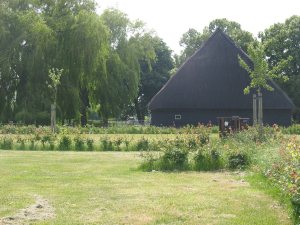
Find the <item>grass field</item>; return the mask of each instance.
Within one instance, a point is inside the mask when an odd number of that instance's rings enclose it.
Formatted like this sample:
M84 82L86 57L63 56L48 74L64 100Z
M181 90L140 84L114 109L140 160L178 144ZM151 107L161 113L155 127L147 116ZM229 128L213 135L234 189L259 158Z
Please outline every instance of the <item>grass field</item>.
M36 195L46 198L55 211L55 218L43 221L36 221L37 224L186 224L292 224L286 211L273 199L262 192L250 186L241 174L226 172L186 172L180 173L142 172L137 169L140 161L138 153L126 152L46 152L0 151L0 218L15 215L20 209L25 208L34 203Z

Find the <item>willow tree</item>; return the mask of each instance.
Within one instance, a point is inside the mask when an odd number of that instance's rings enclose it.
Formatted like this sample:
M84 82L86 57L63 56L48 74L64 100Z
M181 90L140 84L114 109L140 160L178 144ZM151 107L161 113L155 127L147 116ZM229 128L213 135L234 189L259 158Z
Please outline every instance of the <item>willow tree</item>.
M7 1L0 4L0 59L0 117L0 121L11 120L13 115L13 111L12 107L14 107L15 103L14 95L18 80L18 77L15 71L18 63L18 52L13 50L18 48L18 44L15 40L15 37L21 36L21 32L17 29L13 29L6 21L10 21L13 25L17 19L13 13L9 9Z
M67 50L68 48L67 54L63 54L69 73L69 81L73 79L74 83L70 85L75 87L77 99L80 104L78 105L81 119L81 124L84 125L87 123L87 110L93 102L93 104L99 103L99 100L95 96L95 92L104 86L99 82L102 78L106 80L106 60L108 56L108 38L107 30L102 21L95 13L90 13L82 11L75 19L69 39Z
M257 113L258 123L261 129L263 125L263 114L262 93L262 89L265 89L269 91L273 91L274 89L270 84L270 79L280 79L284 81L288 81L288 77L284 74L282 69L286 66L291 59L289 56L289 59L280 61L277 65L270 69L268 64L264 49L264 45L260 43L256 43L256 45L250 44L248 48L248 54L253 64L253 66L248 65L239 55L239 62L241 67L245 69L248 73L250 77L250 83L244 90L244 94L249 94L252 88L257 92L258 100L258 108ZM256 114L254 106L254 114Z
M106 64L107 66L107 79L103 80L103 85L109 88L99 90L100 104L100 113L105 123L109 116L119 116L124 109L133 102L137 95L140 81L140 67L139 60L146 60L150 64L151 60L155 60L155 52L153 47L150 42L151 34L145 31L143 22L137 21L131 22L125 13L123 13L116 9L107 9L101 16L105 24L109 29L109 38L110 44L109 57Z
M0 39L1 50L1 77L7 77L6 81L12 84L5 84L6 88L9 87L9 93L6 91L8 97L6 106L11 108L12 119L21 120L28 123L32 123L38 120L42 121L46 118L50 118L46 115L48 110L47 103L50 103L45 85L45 81L47 78L48 69L46 61L49 48L53 42L53 34L51 30L44 20L41 14L37 13L34 5L34 1L11 1L3 0L0 9L5 8L5 13L1 14L0 23L4 25L5 32L4 33L6 37Z
M62 80L61 87L58 92L59 98L58 103L60 110L62 120L66 119L81 118L82 125L85 125L87 120L87 109L90 105L90 101L96 101L94 94L95 90L99 88L101 76L105 76L105 63L108 52L108 47L107 30L99 16L96 14L94 1L88 0L84 1L78 0L62 0L55 2L49 2L50 7L46 7L45 15L47 23L51 24L56 35L56 45L54 53L53 63L56 67L64 69L65 74Z

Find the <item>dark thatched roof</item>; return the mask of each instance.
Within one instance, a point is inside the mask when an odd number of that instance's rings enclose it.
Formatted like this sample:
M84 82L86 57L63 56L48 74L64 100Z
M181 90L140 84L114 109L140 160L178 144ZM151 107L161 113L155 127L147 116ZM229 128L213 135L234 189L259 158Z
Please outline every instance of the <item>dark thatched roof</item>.
M236 46L232 39L218 28L207 41L203 44L201 48L182 65L177 72L152 99L149 104L149 110L168 109L244 109L248 109L252 108L252 94L244 95L243 90L251 82L248 74L244 69L240 67L238 60L238 54L250 65L253 65L246 53ZM293 109L294 105L290 98L281 90L275 82L271 80L270 83L275 91L263 91L263 105L265 109Z

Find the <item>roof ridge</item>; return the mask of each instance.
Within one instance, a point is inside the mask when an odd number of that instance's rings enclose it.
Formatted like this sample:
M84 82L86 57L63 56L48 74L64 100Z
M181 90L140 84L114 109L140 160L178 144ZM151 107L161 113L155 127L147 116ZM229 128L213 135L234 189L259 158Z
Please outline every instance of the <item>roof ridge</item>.
M251 63L252 61L245 51L238 45L234 42L234 41L229 35L224 32L218 27L217 29L221 34L222 35L226 38L226 40L239 50Z
M223 33L223 31L218 27L214 32L207 40L203 42L199 48L189 57L184 61L173 76L168 80L165 84L152 98L148 104L148 106L150 106L152 102L165 88L174 78L181 70L185 65L186 64L198 53L204 48L207 44L216 34L220 32Z

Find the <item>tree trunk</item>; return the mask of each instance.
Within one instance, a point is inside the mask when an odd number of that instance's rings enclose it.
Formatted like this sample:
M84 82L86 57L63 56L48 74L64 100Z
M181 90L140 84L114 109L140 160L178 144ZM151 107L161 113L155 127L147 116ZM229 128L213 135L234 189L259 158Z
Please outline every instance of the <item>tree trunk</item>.
M81 112L81 126L83 127L87 125L87 111L85 106L82 106L81 110L80 114Z
M103 127L108 127L108 119L106 118L102 118Z
M258 98L258 122L260 126L263 126L263 105L262 98L262 94L259 89Z
M135 110L136 112L137 118L140 124L144 124L145 116L142 110L141 109L137 99L134 101L135 106Z
M80 106L81 122L81 126L86 126L87 124L87 109L90 105L89 103L88 90L85 88L81 88L80 91L81 107Z
M257 99L256 94L253 94L253 126L256 126L257 124Z
M51 129L52 133L55 133L56 131L56 104L51 104Z
M262 98L262 94L260 89L258 89L258 116L259 132L259 138L262 139L263 137L263 109Z

